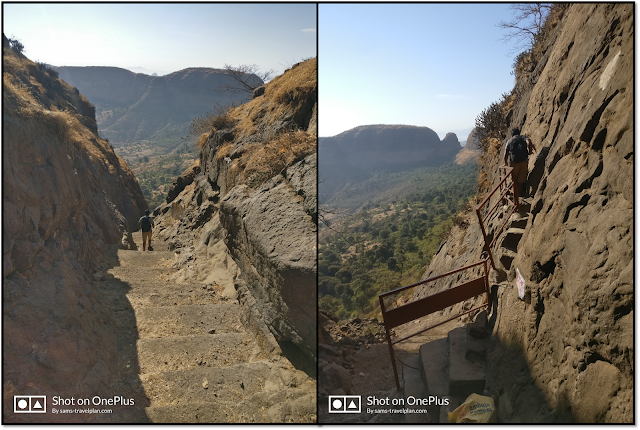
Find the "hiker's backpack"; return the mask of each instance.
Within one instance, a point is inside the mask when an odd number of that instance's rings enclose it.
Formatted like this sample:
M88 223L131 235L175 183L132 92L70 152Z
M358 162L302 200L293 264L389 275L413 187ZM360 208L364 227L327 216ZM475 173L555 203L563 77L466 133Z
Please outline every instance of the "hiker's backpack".
M526 137L522 135L518 135L512 137L508 144L510 147L510 160L512 164L527 161L528 157L528 151Z
M147 232L151 231L151 219L149 216L145 216L141 218L140 221L141 228L143 232Z

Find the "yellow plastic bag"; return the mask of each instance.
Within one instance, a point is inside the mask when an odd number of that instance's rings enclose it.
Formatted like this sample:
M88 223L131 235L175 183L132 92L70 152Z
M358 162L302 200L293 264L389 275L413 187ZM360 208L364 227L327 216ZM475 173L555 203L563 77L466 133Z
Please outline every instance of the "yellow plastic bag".
M483 396L476 394L471 394L461 405L452 412L448 413L448 419L449 423L495 423L497 414L494 401L492 397Z

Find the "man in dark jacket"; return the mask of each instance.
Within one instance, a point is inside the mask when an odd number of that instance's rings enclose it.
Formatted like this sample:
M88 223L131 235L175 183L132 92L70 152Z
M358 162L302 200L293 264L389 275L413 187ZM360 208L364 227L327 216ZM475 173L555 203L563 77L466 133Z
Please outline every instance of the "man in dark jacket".
M536 151L532 143L531 139L527 136L520 135L520 130L515 127L512 131L512 136L506 144L505 159L505 165L510 165L513 169L516 185L515 190L516 194L515 198L518 198L520 192L523 198L527 197L528 158L529 155Z
M153 221L153 218L149 216L150 212L149 210L145 210L145 216L141 217L139 221L139 227L142 231L143 251L147 250L146 249L146 242L148 238L148 248L150 252L154 249L151 246L152 231L152 227L156 227Z

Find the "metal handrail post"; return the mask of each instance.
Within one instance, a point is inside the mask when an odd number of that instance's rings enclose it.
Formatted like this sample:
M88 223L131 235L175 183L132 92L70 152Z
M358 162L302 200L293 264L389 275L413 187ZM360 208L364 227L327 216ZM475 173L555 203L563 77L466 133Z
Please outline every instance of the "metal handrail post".
M480 213L480 206L476 208L476 212L483 235L485 244L485 246L484 247L488 254L489 258L490 258L493 269L496 270L496 269L492 256L491 250L488 244L488 240L487 235L482 218L481 214Z
M511 173L512 185L514 197L514 204L516 211L519 211L519 191L517 186L515 174L513 169L512 168Z
M395 356L392 344L391 339L390 331L387 325L384 317L385 313L384 299L382 295L380 295L379 298L381 309L382 311L383 321L385 325L385 330L390 354L391 362L394 374L395 381L398 392L400 391L400 387L399 378L395 361Z
M487 259L484 260L485 281L486 300L486 304L488 308L489 306L490 295L489 280L487 263Z

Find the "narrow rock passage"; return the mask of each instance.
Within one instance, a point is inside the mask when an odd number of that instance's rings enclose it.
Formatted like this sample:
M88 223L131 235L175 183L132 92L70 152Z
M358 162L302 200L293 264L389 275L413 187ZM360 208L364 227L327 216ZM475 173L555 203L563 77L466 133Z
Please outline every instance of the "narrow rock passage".
M135 405L114 407L110 422L158 422L179 423L202 422L315 422L315 384L306 374L296 369L282 356L266 357L252 333L245 331L240 318L242 310L237 301L224 296L222 287L217 285L179 284L169 281L175 256L162 242L154 241L154 251L117 250L117 262L101 280L100 287L113 310L118 326L117 340L119 377L113 387L114 395L135 399ZM142 235L134 232L134 240L140 247Z

